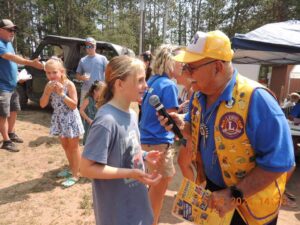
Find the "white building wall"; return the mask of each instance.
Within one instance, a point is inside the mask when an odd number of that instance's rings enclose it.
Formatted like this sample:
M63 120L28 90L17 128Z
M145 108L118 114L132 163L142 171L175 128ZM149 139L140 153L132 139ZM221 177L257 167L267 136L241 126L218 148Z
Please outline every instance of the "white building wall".
M290 78L299 79L300 79L300 65L295 65L290 73Z
M253 80L258 81L258 77L260 68L260 65L250 64L233 64L234 68L236 68L240 74L248 78Z

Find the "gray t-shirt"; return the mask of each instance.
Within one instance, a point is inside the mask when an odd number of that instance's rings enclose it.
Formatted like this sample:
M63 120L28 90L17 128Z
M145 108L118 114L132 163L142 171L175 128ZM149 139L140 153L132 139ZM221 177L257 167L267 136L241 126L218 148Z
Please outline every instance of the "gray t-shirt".
M94 55L96 56L88 56L88 55L82 58L81 59L77 68L76 72L82 74L83 76L86 72L90 74L90 78L88 81L84 81L82 86L82 90L88 91L91 86L95 80L102 81L106 80L105 79L105 69L108 62L107 58L105 56L98 54Z
M138 168L144 171L144 166L140 144L137 116L133 110L129 113L124 112L109 104L106 104L99 109L93 122L84 148L83 157L98 163L120 168ZM153 216L152 211L148 197L146 186L136 180L128 179L95 179L92 181L93 191L93 199L96 222L97 225L151 225L153 222Z

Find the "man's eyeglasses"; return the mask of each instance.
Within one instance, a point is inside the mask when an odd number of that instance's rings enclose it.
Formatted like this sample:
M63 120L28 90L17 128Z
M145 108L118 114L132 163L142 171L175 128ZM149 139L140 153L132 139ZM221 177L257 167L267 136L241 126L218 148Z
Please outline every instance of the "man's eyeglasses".
M191 65L186 64L183 66L182 71L183 72L187 72L191 75L197 70L202 67L210 64L214 62L218 61L220 60L214 60L209 62L208 62L197 66L193 68L191 67L189 66Z
M85 45L85 49L91 49L95 47L92 45Z
M15 33L18 31L16 29L2 28L1 29L8 31L6 32Z

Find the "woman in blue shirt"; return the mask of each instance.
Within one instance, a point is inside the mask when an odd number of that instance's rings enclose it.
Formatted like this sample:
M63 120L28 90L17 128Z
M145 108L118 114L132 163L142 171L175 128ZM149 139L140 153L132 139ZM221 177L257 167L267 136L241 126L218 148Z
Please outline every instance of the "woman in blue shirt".
M142 148L146 151L155 150L161 151L163 153L161 159L162 161L159 167L152 168L151 165L147 165L149 170L155 170L163 176L159 184L152 186L149 190L149 195L154 215L154 224L158 224L158 219L163 202L164 195L167 189L169 182L175 173L175 169L173 163L173 153L174 149L171 147L174 142L174 133L165 130L165 128L160 125L154 107L149 104L149 98L153 95L157 95L164 106L168 113L173 112L177 112L178 108L178 92L176 84L172 79L176 76L176 72L182 72L175 70L175 62L172 58L178 49L176 47L169 45L162 45L157 49L154 60L152 63L152 72L153 74L147 82L149 88L144 97L141 108L142 114L140 122L140 128Z

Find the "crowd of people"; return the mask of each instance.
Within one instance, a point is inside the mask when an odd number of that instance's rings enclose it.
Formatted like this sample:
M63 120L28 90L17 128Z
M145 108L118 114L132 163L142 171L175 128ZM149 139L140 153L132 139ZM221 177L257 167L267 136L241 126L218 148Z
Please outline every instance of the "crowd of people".
M81 90L79 111L77 107L78 97L74 83L68 79L62 60L57 57L51 57L44 66L37 59L29 60L15 55L12 45L17 26L7 19L1 19L0 24L0 127L3 140L2 148L11 151L19 151L14 142L23 142L14 129L17 113L20 108L16 91L17 63L31 66L45 71L48 81L40 101L40 106L45 107L50 102L54 109L51 120L50 134L58 137L68 159L70 170L61 171L57 176L65 177L62 186L69 187L75 184L81 176L92 179L93 193L93 204L97 225L154 225L158 224L165 193L170 181L175 174L174 159L176 138L172 130L174 126L167 117L157 115L155 108L148 101L155 94L180 129L188 144L178 147L178 163L184 177L201 185L212 192L210 204L222 218L227 212L235 210L230 225L249 225L277 224L278 214L286 184L295 167L294 149L290 131L285 115L271 91L257 83L242 76L232 65L233 51L228 37L222 31L197 32L190 44L183 48L173 45L161 45L152 56L149 50L137 58L126 56L117 56L108 61L106 57L96 53L96 40L90 37L85 40L85 47L87 55L80 60L77 70L77 79L84 81ZM285 108L293 106L289 118L300 117L299 95L291 94L291 101L286 104ZM140 115L130 108L131 102L138 102L140 106ZM273 205L256 204L261 199L272 199ZM80 139L83 135L84 151L80 153ZM179 95L178 85L182 85L182 90ZM231 201L238 198L242 201Z

